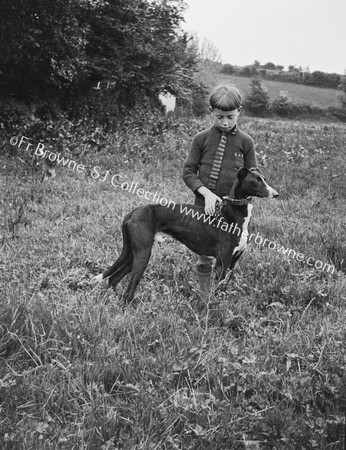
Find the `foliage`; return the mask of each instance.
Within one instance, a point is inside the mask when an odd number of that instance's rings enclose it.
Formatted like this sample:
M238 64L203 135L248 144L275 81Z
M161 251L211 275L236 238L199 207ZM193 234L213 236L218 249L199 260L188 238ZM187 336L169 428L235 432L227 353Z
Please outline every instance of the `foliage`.
M48 0L31 0L24 2L17 0L5 0L1 2L0 13L1 20L0 35L0 58L2 62L0 77L2 88L1 93L3 97L11 95L21 99L40 97L48 97L58 91L67 89L82 82L88 74L85 50L87 29L79 25L74 9L77 5L77 0L58 0L52 3Z
M258 75L258 70L255 65L247 65L249 66L245 66L240 69L239 74L241 76L251 77L255 75Z
M342 93L339 98L340 99L341 107L344 113L345 116L346 114L346 75L345 75L341 77L339 88L341 89Z
M266 89L262 82L259 78L253 78L251 81L251 88L249 93L245 99L244 104L245 109L251 113L258 114L266 114L268 109L269 100L269 96L267 88Z
M268 69L276 69L276 65L274 63L270 62L266 63L263 67L263 68Z
M53 5L50 1L29 0L23 3L19 0L5 0L0 7L1 26L0 55L2 66L0 76L3 98L13 96L17 99L30 100L58 99L64 108L81 100L92 102L98 89L103 91L102 96L112 102L114 110L109 113L119 115L124 109L157 97L158 92L168 92L186 99L191 93L196 55L188 45L187 38L179 29L182 18L183 4L172 0L148 2L144 0L111 0L107 2L100 0L56 0Z
M229 64L224 64L221 69L220 72L221 73L228 74L232 75L235 71L235 69L233 65Z
M312 86L337 89L340 83L341 75L334 73L327 73L320 71L315 71L310 73L309 69L297 68L292 65L289 66L287 71L284 71L284 66L275 64L270 62L262 66L256 59L253 64L241 67L234 67L231 64L225 64L222 66L221 73L235 74L239 76L251 77L254 75L260 75L263 79L274 80L290 83L297 83ZM234 68L231 73L230 67Z
M304 84L309 84L315 86L323 87L338 88L338 86L340 82L340 75L335 73L327 73L320 71L315 71L310 74L305 74L304 80Z
M221 55L219 51L213 42L206 38L204 38L201 43L200 46L200 55L203 60L208 60L212 62L218 63L222 63L222 59Z
M271 104L271 111L281 116L289 116L292 109L292 100L289 95L290 94L286 91L280 91L279 96L280 97L275 98L273 102Z
M203 62L203 61L211 63L220 64L222 59L221 55L218 49L212 41L206 38L201 39L195 32L193 33L188 33L189 38L188 42L190 47L191 46L194 53L198 55L198 60Z
M144 94L156 94L160 92L168 92L177 96L185 96L191 84L191 78L196 55L188 46L188 40L186 36L177 32L181 19L181 7L174 1L160 2L149 2L142 0L123 1L115 0L103 7L98 15L90 14L86 21L90 27L90 37L87 48L87 53L92 62L92 74L96 82L105 77L113 83L113 90L116 95L114 100L132 107L138 96L142 98Z
M209 104L208 100L209 92L207 88L204 84L200 82L196 82L192 92L191 98L187 100L183 99L178 99L177 106L175 113L177 115L185 115L183 116L193 115L198 117L208 114L209 110L208 108Z

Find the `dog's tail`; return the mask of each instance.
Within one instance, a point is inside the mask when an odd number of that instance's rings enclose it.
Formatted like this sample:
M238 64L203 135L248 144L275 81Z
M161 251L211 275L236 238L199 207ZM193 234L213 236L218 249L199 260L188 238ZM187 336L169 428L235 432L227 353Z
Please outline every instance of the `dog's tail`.
M127 226L127 221L131 218L129 217L124 219L122 226L123 246L121 254L111 267L110 267L104 272L94 277L92 280L93 283L98 283L105 279L108 279L109 285L115 285L126 275L131 271L133 258L131 249L131 245L129 232Z

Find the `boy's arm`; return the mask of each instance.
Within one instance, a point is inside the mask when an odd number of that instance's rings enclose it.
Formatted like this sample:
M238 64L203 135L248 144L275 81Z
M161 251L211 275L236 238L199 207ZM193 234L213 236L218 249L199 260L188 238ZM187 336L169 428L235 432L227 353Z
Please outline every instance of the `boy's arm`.
M195 193L197 192L203 196L205 200L205 210L206 214L211 215L215 214L215 205L217 201L222 202L222 200L216 195L207 188L198 177L197 173L199 169L202 155L202 145L198 142L198 138L195 137L192 144L191 148L183 167L183 179L186 185Z
M257 161L256 156L254 142L250 135L248 140L244 146L244 166L249 169L252 168L257 168Z
M194 137L189 153L184 163L183 168L183 179L186 185L194 192L199 188L203 186L202 182L199 178L197 174L199 169L202 155L201 146L199 142L197 136Z
M203 196L205 201L205 213L208 215L214 215L215 213L216 204L217 202L222 203L222 199L211 191L206 187L202 186L197 189L197 192Z

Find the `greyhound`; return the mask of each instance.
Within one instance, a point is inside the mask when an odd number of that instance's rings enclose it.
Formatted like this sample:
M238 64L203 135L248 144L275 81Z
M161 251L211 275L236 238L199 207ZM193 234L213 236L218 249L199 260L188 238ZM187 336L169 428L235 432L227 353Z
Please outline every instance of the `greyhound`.
M221 282L225 278L227 269L233 270L234 266L246 247L248 236L248 228L253 206L251 197L270 198L278 197L278 193L266 183L264 176L255 168L248 169L244 167L237 171L237 178L231 190L230 195L223 197L223 202L218 208L215 216L206 216L202 206L183 204L174 205L173 209L157 204L153 204L137 207L125 216L122 226L123 244L122 253L112 266L102 273L93 278L93 282L99 282L107 278L109 285L115 287L123 277L131 273L128 285L123 298L126 304L133 300L136 289L148 264L156 233L162 232L168 234L184 244L195 253L216 258L215 268L217 281Z

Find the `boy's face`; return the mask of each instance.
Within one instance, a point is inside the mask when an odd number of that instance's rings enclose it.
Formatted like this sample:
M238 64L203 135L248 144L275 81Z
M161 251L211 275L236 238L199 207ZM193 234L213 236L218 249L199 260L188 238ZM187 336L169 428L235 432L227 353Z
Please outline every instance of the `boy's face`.
M240 109L241 108L228 111L224 111L220 109L216 108L212 108L211 112L214 118L214 125L223 131L228 131L232 129L237 123L237 120L240 113Z

